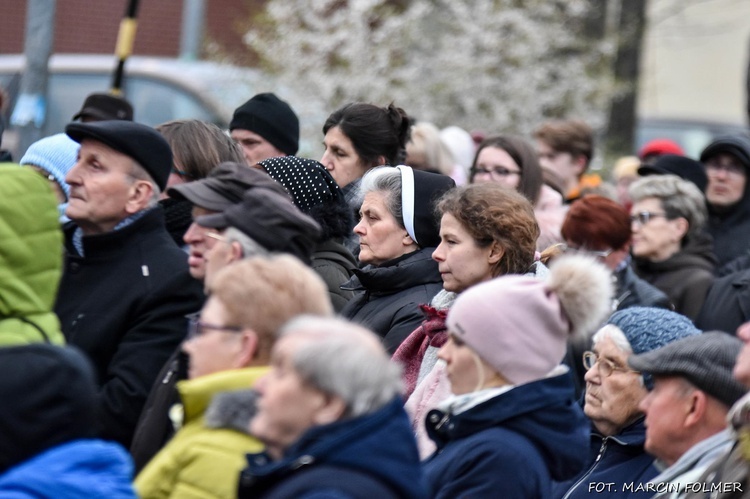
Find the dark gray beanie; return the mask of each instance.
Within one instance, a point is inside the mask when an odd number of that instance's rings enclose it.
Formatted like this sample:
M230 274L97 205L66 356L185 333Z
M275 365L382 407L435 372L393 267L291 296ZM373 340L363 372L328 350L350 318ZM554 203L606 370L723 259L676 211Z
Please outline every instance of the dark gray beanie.
M708 332L702 334L689 336L670 343L658 349L638 355L631 356L628 360L629 365L636 370L658 376L681 376L702 391L731 407L734 403L746 393L747 389L733 377L733 371L738 354L743 346L742 340L723 332Z
M262 93L256 95L235 110L229 126L230 130L241 129L250 131L259 135L269 142L279 150L288 155L293 155L297 153L299 142L299 121L297 116L289 105L272 93Z

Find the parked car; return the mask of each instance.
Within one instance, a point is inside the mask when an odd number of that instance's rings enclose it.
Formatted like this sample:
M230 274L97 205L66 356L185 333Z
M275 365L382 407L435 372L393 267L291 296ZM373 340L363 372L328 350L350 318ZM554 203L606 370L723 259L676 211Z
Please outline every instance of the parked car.
M321 111L310 111L311 106L308 100L293 95L270 76L257 69L244 68L207 61L189 61L167 58L132 56L126 61L123 94L134 106L136 121L153 126L170 120L188 118L199 119L214 123L223 128L228 126L233 110L255 94L262 92L274 92L289 103L297 112L303 127L303 139L306 131L318 134L312 138L320 140L320 128L325 117ZM109 89L116 60L113 55L55 54L49 60L47 118L42 128L42 135L46 136L61 132L74 114L79 110L86 96L93 92L104 92ZM0 86L8 93L9 103L2 114L8 127L3 137L3 148L11 150L18 159L20 152L16 150L17 135L10 123L10 117L18 97L21 77L25 64L24 55L0 55Z
M671 139L678 143L688 156L698 160L701 151L715 138L722 135L734 135L739 134L746 135L750 133L748 126L736 123L682 119L650 118L644 118L639 120L636 132L636 152L640 150L646 143L654 139Z

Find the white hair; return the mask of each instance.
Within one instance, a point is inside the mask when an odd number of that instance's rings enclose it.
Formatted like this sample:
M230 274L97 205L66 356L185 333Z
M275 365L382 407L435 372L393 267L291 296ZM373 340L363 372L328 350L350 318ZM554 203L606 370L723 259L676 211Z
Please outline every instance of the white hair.
M618 327L612 324L607 324L600 329L593 335L592 340L594 345L599 342L609 337L621 351L627 354L632 354L633 352L632 347L622 330Z
M385 203L388 210L391 214L402 227L404 226L402 203L402 179L400 170L392 166L382 166L370 169L362 178L359 187L358 198L360 205L363 201L365 196L371 192L383 192L385 195Z
M391 361L377 336L365 328L342 319L302 315L290 321L279 332L279 337L302 336L308 341L293 354L292 365L297 374L308 383L325 393L339 397L344 401L347 407L344 418L352 418L371 413L386 405L402 392L401 367Z

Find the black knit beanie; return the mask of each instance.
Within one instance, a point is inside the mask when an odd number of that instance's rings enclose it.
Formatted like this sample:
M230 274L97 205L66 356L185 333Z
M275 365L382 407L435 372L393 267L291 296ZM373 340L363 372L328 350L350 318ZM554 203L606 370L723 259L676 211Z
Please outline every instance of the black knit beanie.
M236 109L229 126L230 130L243 129L258 134L288 156L296 154L299 144L299 121L297 116L288 104L280 99L273 93L262 93L256 95Z

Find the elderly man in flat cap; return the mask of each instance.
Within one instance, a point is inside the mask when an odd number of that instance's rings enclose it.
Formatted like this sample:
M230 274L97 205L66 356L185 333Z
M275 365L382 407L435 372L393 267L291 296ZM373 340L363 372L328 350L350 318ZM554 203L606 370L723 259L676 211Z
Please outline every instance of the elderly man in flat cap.
M89 123L71 123L66 128L67 135L81 144L78 160L65 179L70 187L69 205L64 213L73 221L65 226L65 265L55 307L67 342L80 347L93 360L99 385L98 414L100 436L128 446L143 404L160 369L185 336L187 329L185 314L199 310L203 299L201 287L188 273L187 258L166 231L163 213L157 204L160 192L165 186L172 164L171 148L158 132L147 126L129 121L118 120Z
M733 377L733 371L742 342L735 337L721 332L709 332L677 340L657 350L629 357L630 368L651 374L655 380L653 388L638 406L645 414L646 435L645 450L657 458L656 464L662 472L648 484L655 498L682 498L694 488L700 476L715 459L729 451L733 442L726 420L730 408L744 395L746 388Z

